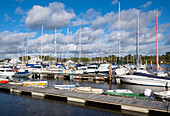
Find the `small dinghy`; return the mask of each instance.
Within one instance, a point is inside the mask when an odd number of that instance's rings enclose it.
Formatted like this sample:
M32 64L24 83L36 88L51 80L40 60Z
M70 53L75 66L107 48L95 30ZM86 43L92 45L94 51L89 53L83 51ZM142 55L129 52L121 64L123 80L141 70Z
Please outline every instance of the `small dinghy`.
M107 90L104 92L103 93L103 94L108 95L118 96L131 98L142 99L148 100L150 95L151 95L151 90L149 89L145 89L144 94L138 93L134 93L130 90L126 89L117 89L113 90Z
M78 85L53 85L55 89L64 90L70 90L68 89L73 88L77 86Z
M22 81L22 86L26 86L37 87L44 88L48 86L48 81L24 81L23 83Z
M113 90L106 90L106 92L110 92L123 93L133 93L131 90L127 89L117 89Z
M9 81L9 79L0 78L0 83L7 84Z
M15 85L20 85L21 87L22 83L23 82L8 82L8 84Z
M104 92L104 90L100 88L93 88L90 86L88 87L78 87L72 88L70 89L76 91L80 92L91 93L100 94Z
M165 100L170 101L170 91L164 91L162 92L154 92L154 97L155 95L156 99L161 100Z

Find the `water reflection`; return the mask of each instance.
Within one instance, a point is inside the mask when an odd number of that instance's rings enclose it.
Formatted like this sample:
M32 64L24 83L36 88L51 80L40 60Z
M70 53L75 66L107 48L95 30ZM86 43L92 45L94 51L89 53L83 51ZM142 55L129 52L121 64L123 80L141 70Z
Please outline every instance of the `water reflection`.
M73 103L67 103L54 100L45 99L41 100L42 99L37 99L26 96L21 96L13 95L2 93L0 93L0 114L4 116L13 116L21 115L28 116L32 115L37 116L75 116L81 116L94 115L99 116L97 115L114 116L121 116L125 115L119 112L109 110L105 110L97 108L87 106Z

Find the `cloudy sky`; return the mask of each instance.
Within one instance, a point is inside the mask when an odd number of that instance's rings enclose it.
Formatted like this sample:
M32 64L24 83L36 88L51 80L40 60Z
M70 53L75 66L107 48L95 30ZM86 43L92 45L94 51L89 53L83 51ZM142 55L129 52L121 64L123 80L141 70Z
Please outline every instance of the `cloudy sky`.
M97 56L101 56L103 51L104 56L107 56L111 54L118 56L118 10L119 6L118 4L118 0L60 0L56 1L52 0L5 0L1 1L0 8L0 16L0 59L15 57L20 56L25 53L28 45L28 55L41 55L41 50L43 55L49 55L54 56L55 50L57 53L57 57L71 57L78 56L78 51L82 50L81 51L82 56L90 57ZM140 54L145 55L156 55L156 23L155 19L156 15L155 10L158 9L158 25L159 53L161 55L166 53L170 51L170 10L169 6L170 2L169 0L124 0L120 0L120 34L121 56L124 56L128 54L135 54L136 47L135 45L136 41L137 13L137 9L139 9L139 18L140 32L139 36L140 46ZM42 34L42 24L43 26L43 37ZM56 50L55 47L55 39L56 41ZM55 27L57 31L55 35ZM81 35L80 32L80 26L81 28Z

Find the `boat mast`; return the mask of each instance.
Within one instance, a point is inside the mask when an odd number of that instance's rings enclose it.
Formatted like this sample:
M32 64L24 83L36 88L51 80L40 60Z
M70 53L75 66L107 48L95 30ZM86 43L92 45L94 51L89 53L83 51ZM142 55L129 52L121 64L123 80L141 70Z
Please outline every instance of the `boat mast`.
M50 66L50 60L52 48L52 45L50 44L51 34L49 34L49 68Z
M42 26L42 33L41 37L42 35L41 42L41 61L42 59L42 45L43 33L43 24Z
M103 62L103 48L102 50L102 64Z
M55 62L57 58L56 45L56 27L55 29Z
M120 0L119 3L119 8L118 21L119 26L118 37L118 46L119 52L118 50L119 54L119 62L121 60L120 55Z
M158 61L158 20L157 16L158 14L158 10L156 8L156 70L158 71L159 66Z
M69 28L67 28L67 50L68 60L69 58L69 46L68 48L69 42Z
M28 45L29 37L29 33L27 33L27 64L28 62Z
M23 54L24 46L24 34L22 37L22 67L23 69L24 58Z
M136 58L137 70L139 67L139 10L137 10L137 31L136 44Z
M79 34L79 62L81 62L81 27L80 25Z

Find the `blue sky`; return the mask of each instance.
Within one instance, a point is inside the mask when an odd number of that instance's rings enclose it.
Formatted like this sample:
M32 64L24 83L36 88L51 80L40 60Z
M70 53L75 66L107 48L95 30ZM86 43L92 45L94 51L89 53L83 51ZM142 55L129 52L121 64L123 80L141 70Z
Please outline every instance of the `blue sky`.
M54 42L55 38L54 33L54 27L58 30L56 35L57 41L57 51L58 57L65 54L65 57L70 57L74 55L79 48L78 43L79 27L81 24L81 35L82 43L81 47L83 52L85 53L87 57L91 56L101 56L101 52L103 51L105 56L114 53L117 57L118 48L117 44L118 38L118 0L60 0L56 1L52 0L7 0L1 1L0 8L0 22L0 44L1 48L0 53L1 54L0 59L11 57L16 57L16 54L21 54L21 47L20 47L22 39L27 37L28 32L30 37L28 43L29 51L29 55L36 55L40 54L41 48L43 51L44 55L48 55L46 53L50 51L48 46L52 46L51 53L54 53ZM158 20L159 28L159 54L164 54L170 50L170 12L169 8L170 0L120 0L121 18L120 17L121 27L121 56L124 56L128 54L135 54L136 22L136 10L139 9L140 11L139 18L140 16L140 54L145 55L155 55L155 9L159 9L159 16ZM44 26L44 37L41 36L41 27L42 23ZM67 33L67 28L69 28L70 33L68 37ZM43 45L40 49L40 43L41 39Z

